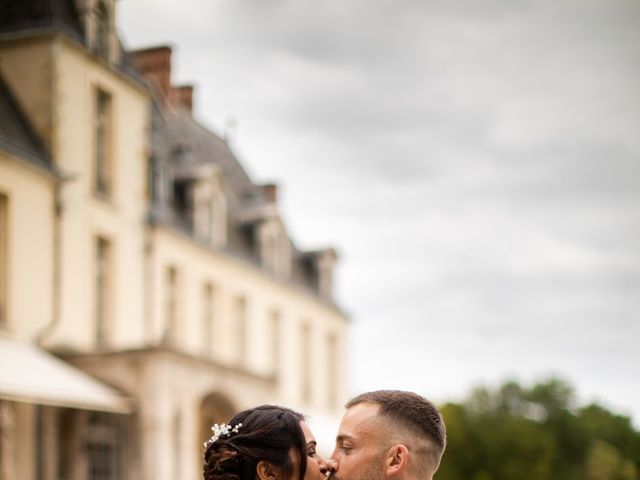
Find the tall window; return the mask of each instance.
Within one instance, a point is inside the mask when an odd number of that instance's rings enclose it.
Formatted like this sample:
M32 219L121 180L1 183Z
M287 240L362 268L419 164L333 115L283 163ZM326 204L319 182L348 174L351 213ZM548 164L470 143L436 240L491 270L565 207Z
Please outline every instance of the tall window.
M108 240L99 237L96 241L95 254L95 327L96 343L99 347L105 345L108 336L110 296L111 268L111 246Z
M300 346L301 350L300 352L301 356L300 361L301 398L303 403L310 403L312 398L311 385L312 378L311 365L311 326L306 322L301 325L301 337Z
M174 456L173 469L173 474L171 478L175 479L179 479L181 476L182 464L181 466L182 453L181 430L182 424L181 415L179 411L174 414L173 423L173 452Z
M8 254L8 197L0 193L0 328L6 327L8 322L7 301Z
M237 351L239 363L242 365L246 365L246 355L247 351L246 347L247 339L246 332L247 334L246 300L243 296L236 297L235 311L236 309L235 321L236 323L235 327Z
M119 447L122 441L119 434L119 430L114 420L110 415L103 413L91 413L88 420L87 442L86 446L88 474L86 478L89 480L117 480L121 478L121 453Z
M177 326L177 322L178 294L177 290L178 276L176 268L171 266L166 269L165 278L165 307L164 311L165 317L165 328L163 340L168 343L172 343L175 339Z
M97 89L95 98L94 139L94 188L96 193L104 197L109 197L112 192L112 176L111 145L112 127L111 123L112 109L112 103L110 95L101 90Z
M103 2L99 2L95 10L95 28L94 51L95 55L103 59L107 60L109 56L109 18L107 10Z
M338 407L338 391L337 387L338 383L338 347L337 338L335 334L332 333L327 336L327 359L328 363L327 368L327 401L329 409L334 409Z
M213 287L210 283L204 284L203 292L202 315L202 328L203 352L209 356L213 351L214 327L213 323L214 319L213 313L214 303L214 291Z
M271 361L272 371L276 376L279 374L280 354L280 313L275 309L270 312L269 323L269 327L271 338Z

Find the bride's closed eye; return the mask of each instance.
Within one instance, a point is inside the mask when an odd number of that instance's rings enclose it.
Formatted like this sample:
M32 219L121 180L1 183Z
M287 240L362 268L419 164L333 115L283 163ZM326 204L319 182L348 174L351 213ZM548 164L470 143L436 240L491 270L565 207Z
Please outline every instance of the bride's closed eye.
M311 457L315 456L317 454L316 447L316 443L314 442L309 442L311 443L307 444L307 455Z

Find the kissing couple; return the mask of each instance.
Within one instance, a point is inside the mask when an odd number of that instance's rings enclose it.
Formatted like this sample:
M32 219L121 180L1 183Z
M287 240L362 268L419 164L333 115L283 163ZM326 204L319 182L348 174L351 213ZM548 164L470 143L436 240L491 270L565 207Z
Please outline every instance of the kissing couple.
M264 405L239 412L226 424L212 426L213 436L205 443L204 466L204 480L431 480L439 465L446 445L446 430L441 414L431 402L416 393L396 390L378 390L356 396L348 402L336 438L335 447L330 459L326 460L317 454L316 441L302 414L284 407Z

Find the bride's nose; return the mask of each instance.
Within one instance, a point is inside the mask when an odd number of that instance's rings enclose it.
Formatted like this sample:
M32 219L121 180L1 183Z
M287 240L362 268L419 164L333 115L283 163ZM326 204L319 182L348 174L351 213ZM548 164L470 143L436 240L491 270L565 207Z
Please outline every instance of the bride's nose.
M318 456L317 460L320 472L327 477L331 474L330 473L328 462L322 457Z
M338 464L335 460L331 459L328 460L322 460L320 464L320 469L323 474L328 478L338 471Z

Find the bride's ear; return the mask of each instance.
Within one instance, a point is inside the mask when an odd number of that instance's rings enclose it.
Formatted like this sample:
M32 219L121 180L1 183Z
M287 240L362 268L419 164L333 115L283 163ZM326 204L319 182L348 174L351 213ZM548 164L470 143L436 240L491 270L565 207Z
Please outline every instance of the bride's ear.
M280 468L264 460L258 462L256 469L256 474L257 480L281 480L282 476L282 472Z

